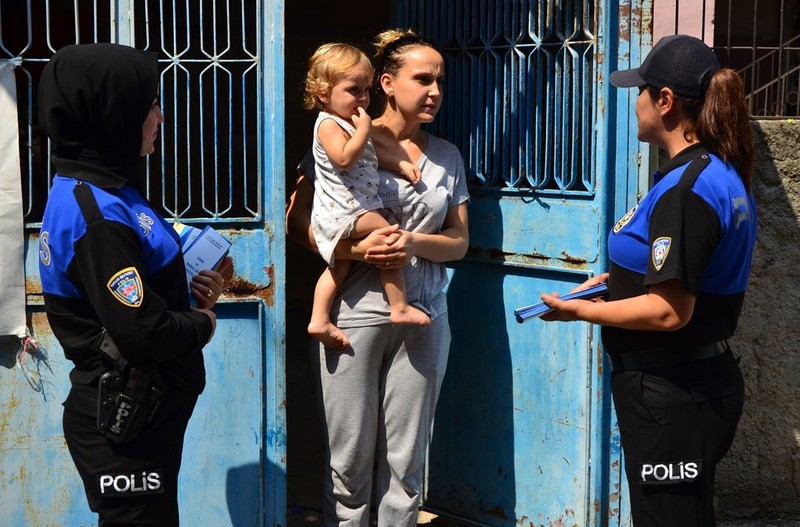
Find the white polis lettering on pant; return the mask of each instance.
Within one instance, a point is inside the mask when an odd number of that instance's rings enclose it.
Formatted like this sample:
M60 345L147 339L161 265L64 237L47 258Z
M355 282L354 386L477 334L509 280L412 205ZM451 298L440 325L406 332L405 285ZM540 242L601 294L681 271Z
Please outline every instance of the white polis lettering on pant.
M702 465L701 461L680 461L682 462L664 463L644 463L640 465L640 481L644 484L650 483L660 484L678 482L691 482L699 475Z
M147 472L146 470L140 473L120 474L104 474L97 477L99 484L101 494L105 496L116 496L132 494L140 495L145 494L153 494L163 492L161 481L162 476L160 472L156 471Z

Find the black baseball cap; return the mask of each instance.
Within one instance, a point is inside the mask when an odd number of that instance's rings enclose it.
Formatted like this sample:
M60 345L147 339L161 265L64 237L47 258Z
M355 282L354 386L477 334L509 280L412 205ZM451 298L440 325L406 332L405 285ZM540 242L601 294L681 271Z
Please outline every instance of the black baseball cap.
M668 87L677 95L693 98L703 98L710 74L721 67L713 51L700 39L686 35L671 35L659 40L638 68L612 72L609 79L614 86L623 88L649 86L660 88Z

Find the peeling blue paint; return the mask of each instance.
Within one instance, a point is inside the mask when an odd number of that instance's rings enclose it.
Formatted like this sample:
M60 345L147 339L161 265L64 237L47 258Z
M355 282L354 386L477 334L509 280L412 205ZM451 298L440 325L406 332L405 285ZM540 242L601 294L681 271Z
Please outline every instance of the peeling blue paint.
M286 435L285 430L281 429L267 429L266 440L267 444L271 447L282 447L286 445L286 441L287 439Z

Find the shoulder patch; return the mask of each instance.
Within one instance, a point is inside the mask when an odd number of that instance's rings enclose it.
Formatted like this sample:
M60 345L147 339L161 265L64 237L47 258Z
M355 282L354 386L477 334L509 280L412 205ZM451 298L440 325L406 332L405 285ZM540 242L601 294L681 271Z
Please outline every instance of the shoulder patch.
M659 237L652 243L652 261L656 270L659 271L663 267L669 252L671 244L671 237Z
M633 217L638 207L638 203L624 215L615 225L613 229L614 234L618 233Z
M108 289L114 296L118 300L125 305L138 308L142 304L144 292L141 279L135 267L129 267L119 271L111 277L107 284Z

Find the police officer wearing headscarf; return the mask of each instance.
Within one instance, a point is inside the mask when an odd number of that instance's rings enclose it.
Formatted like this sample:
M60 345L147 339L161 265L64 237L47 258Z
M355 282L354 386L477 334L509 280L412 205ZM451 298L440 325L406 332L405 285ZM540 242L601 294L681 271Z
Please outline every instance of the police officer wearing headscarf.
M145 170L145 156L154 151L154 142L163 117L158 104L159 73L156 55L113 43L66 46L55 53L43 71L39 91L39 122L51 141L56 172L45 209L40 236L40 269L46 314L52 330L74 367L70 374L71 389L64 405L63 425L67 446L83 483L90 508L99 514L99 525L178 525L177 483L186 426L205 383L202 348L212 337L217 320L211 309L222 290L223 280L217 272L205 271L193 278L191 285L197 308L191 308L182 252L176 231L154 210L138 189Z
M654 173L654 185L646 196L617 222L608 236L609 272L586 281L578 290L607 281L609 293L607 301L561 300L555 295L542 295L542 300L557 311L544 320L583 320L602 325L602 342L613 366L611 384L625 460L634 526L714 527L714 481L716 466L730 448L742 410L744 394L742 374L726 340L734 334L743 303L756 236L756 210L750 186L755 154L742 80L734 70L721 68L712 50L697 38L679 34L660 39L638 68L611 73L610 80L614 86L639 88L636 110L639 140L662 147L670 159Z

